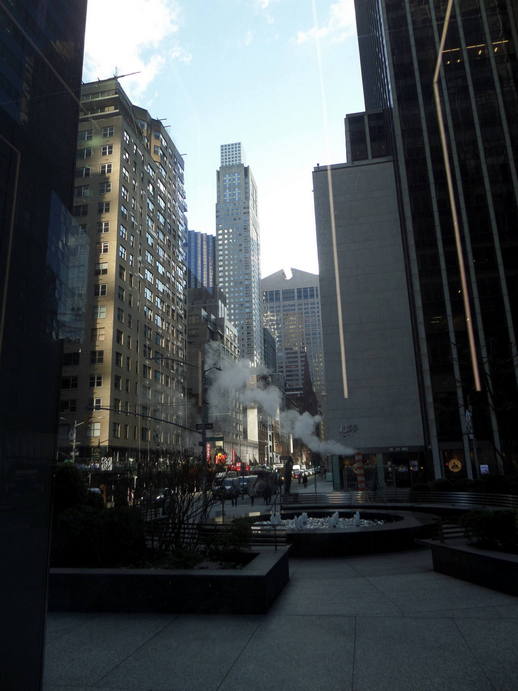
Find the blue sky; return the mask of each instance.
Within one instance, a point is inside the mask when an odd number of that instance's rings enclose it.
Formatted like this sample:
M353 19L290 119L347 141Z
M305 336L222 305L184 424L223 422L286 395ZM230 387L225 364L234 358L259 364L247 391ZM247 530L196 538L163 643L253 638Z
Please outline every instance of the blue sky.
M314 222L311 171L316 163L337 163L345 160L343 119L346 113L363 110L363 99L355 33L353 0L89 0L84 79L88 80L139 71L138 75L125 78L121 82L131 99L171 126L169 131L181 153L185 153L189 228L205 232L215 233L216 170L219 164L219 144L241 141L258 186L261 233L261 267L263 276L288 266L314 272L318 270Z

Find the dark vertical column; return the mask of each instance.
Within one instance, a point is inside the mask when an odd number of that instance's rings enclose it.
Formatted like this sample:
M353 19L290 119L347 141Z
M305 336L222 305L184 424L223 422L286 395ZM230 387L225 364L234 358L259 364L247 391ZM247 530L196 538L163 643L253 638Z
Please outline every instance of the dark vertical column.
M2 393L0 397L0 548L1 552L0 617L2 623L0 681L2 691L30 691L41 688L43 660L50 523L50 477L55 456L55 439L59 391L61 342L57 326L59 263L52 260L53 236L60 236L63 230L50 213L53 202L68 208L71 197L86 5L86 0L18 0L14 3L0 2L0 37L4 59L0 64L0 374Z

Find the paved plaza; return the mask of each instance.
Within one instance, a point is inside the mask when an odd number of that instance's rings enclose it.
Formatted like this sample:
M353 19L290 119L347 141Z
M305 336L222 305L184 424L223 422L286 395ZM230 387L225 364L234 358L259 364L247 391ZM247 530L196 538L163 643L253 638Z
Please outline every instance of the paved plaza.
M268 614L256 616L187 615L49 614L44 691L75 691L91 689L106 691L262 691L266 690L297 691L449 691L516 690L518 686L518 599L434 572L429 549L419 549L411 552L330 559L290 559L290 581Z

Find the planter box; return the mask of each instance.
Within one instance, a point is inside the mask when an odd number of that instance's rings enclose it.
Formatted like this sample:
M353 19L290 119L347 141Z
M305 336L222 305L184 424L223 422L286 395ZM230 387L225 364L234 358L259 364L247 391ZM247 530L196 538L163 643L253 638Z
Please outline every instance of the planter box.
M422 543L428 544L432 550L433 569L444 574L458 578L502 592L518 596L518 555L476 548L471 546L464 540L454 540L444 543L431 540L423 540Z
M160 569L83 569L54 568L50 570L49 585L49 611L102 612L150 612L232 614L258 614L266 612L289 579L288 548L283 547L276 551L268 549L257 553L251 561L241 569L174 570Z

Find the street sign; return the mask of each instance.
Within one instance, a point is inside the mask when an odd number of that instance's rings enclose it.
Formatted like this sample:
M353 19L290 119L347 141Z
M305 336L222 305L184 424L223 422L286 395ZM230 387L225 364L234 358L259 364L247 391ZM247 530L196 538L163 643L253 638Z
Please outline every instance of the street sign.
M199 423L201 424L196 424L196 431L212 430L214 426L213 423Z
M212 437L206 437L206 441L209 442L222 442L224 441L224 437L222 436L216 436Z

